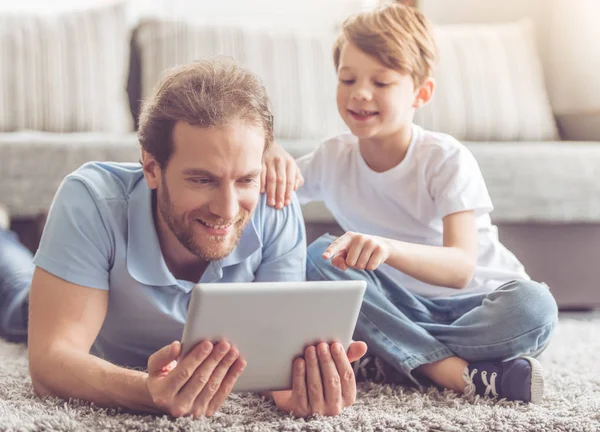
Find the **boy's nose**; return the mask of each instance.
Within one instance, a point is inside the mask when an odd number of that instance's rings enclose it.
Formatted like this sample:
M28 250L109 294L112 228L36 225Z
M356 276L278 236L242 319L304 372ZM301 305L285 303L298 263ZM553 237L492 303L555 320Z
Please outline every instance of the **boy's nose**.
M371 92L366 88L365 87L362 87L355 89L352 94L352 98L358 100L370 100L371 96Z

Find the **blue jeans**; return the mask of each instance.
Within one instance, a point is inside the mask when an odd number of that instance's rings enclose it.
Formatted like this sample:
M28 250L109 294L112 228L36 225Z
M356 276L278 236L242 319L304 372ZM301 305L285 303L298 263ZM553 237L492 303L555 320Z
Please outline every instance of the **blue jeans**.
M33 255L19 240L16 234L10 231L0 229L0 337L13 341L20 342L25 341L27 337L28 307L29 292L35 266L32 261Z
M430 299L412 293L378 271L339 270L320 256L336 237L324 235L311 244L308 249L307 268L307 280L367 280L367 287L353 338L366 342L371 353L380 357L416 384L428 383L413 372L417 367L457 355L467 361L495 360L504 361L523 355L536 356L544 350L558 321L558 312L556 302L545 284L524 280L506 283L491 293L466 294L443 298Z

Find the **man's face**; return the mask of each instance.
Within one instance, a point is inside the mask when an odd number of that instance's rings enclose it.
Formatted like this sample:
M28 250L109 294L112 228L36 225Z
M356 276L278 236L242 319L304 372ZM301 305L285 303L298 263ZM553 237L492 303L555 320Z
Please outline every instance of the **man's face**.
M158 215L178 241L191 253L202 259L210 261L222 259L234 250L258 202L260 190L260 177L265 139L264 128L242 120L234 120L229 125L219 128L200 128L184 122L177 122L173 131L173 152L165 169L160 171L156 182Z

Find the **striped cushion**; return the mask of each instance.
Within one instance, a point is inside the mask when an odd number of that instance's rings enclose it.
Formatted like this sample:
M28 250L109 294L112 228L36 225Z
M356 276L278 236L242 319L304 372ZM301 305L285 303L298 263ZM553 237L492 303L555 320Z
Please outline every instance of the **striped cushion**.
M535 141L554 140L558 138L557 130L545 86L540 59L535 47L533 25L529 20L516 23L485 25L438 26L435 30L440 53L440 61L436 74L437 87L432 101L417 112L415 122L428 129L448 133L461 140L480 141Z
M48 15L0 14L0 131L12 131L28 129L53 132L69 132L92 131L123 132L132 129L125 90L128 48L128 30L126 25L125 4L112 2L97 8Z
M335 100L336 79L331 57L332 38L305 36L291 33L279 34L236 27L216 27L180 21L148 20L139 24L134 34L135 42L141 58L141 91L143 99L150 96L155 85L163 72L173 66L216 55L225 55L233 57L260 76L270 96L275 116L275 136L281 138L322 138L346 130L337 112Z

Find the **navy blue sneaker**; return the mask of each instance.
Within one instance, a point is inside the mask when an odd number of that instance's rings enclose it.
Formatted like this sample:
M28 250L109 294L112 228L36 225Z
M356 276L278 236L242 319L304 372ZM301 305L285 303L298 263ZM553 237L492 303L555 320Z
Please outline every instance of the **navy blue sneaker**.
M486 397L535 403L539 403L543 397L544 384L541 364L535 359L528 357L520 357L513 360L502 362L483 361L470 363L464 370L463 375L466 385L464 394L468 397L476 395Z

